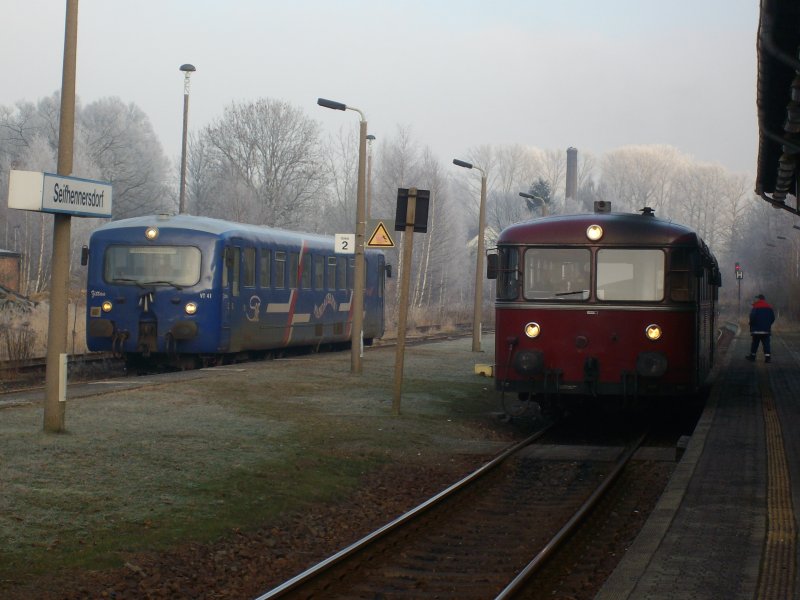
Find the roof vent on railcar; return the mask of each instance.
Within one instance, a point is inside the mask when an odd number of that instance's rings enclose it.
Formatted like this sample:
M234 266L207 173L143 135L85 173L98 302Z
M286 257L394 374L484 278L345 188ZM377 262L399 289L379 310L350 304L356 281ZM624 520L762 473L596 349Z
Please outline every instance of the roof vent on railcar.
M639 210L641 212L643 216L655 217L655 210L650 207L645 207Z
M594 213L611 213L611 201L594 201Z

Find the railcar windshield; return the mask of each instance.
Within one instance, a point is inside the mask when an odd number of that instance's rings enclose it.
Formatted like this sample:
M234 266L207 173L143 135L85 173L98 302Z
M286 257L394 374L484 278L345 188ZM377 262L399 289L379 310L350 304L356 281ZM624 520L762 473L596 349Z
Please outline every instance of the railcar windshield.
M589 299L591 254L588 249L578 248L530 248L525 251L524 297L531 300L553 300L568 301L585 300Z
M133 246L115 245L107 248L104 263L104 278L106 282L125 285L169 285L179 288L195 285L200 280L201 252L197 247L189 246Z
M664 280L665 256L663 250L651 249L600 249L597 255L597 299L603 301L661 301L664 296Z

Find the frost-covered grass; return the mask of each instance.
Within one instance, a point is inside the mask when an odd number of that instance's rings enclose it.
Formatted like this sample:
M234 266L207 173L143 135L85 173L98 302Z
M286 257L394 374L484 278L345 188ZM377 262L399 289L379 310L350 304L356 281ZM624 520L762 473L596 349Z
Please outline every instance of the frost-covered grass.
M41 406L0 409L0 581L24 581L41 573L64 568L95 569L123 564L131 551L168 549L172 544L216 539L235 530L261 527L312 502L333 500L348 495L367 471L387 461L422 461L460 451L470 452L473 444L493 439L492 429L485 427L497 405L489 380L472 374L473 363L488 360L469 351L470 339L407 348L401 417L392 417L394 348L367 349L362 377L349 374L349 352L243 365L198 373L188 379L69 401L66 408L66 434L43 434Z

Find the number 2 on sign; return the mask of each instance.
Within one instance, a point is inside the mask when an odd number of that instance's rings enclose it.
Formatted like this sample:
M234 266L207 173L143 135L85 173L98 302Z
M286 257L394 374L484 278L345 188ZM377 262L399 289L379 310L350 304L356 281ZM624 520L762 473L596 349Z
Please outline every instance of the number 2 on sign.
M335 234L335 252L341 254L355 254L355 234Z

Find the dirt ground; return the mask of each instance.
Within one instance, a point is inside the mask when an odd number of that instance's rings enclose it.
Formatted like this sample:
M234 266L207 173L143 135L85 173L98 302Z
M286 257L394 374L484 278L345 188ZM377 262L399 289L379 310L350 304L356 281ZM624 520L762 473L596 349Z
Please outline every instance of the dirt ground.
M495 414L501 409L491 380L474 374L474 363L492 363L493 338L484 336L482 354L472 353L469 338L407 348L400 416L392 416L395 348L367 348L360 377L350 374L350 352L244 364L141 381L142 387L126 389L112 381L85 387L94 395L67 401L65 434L43 434L41 406L33 405L0 410L0 598L253 598L439 491L525 433L525 426L501 423Z

